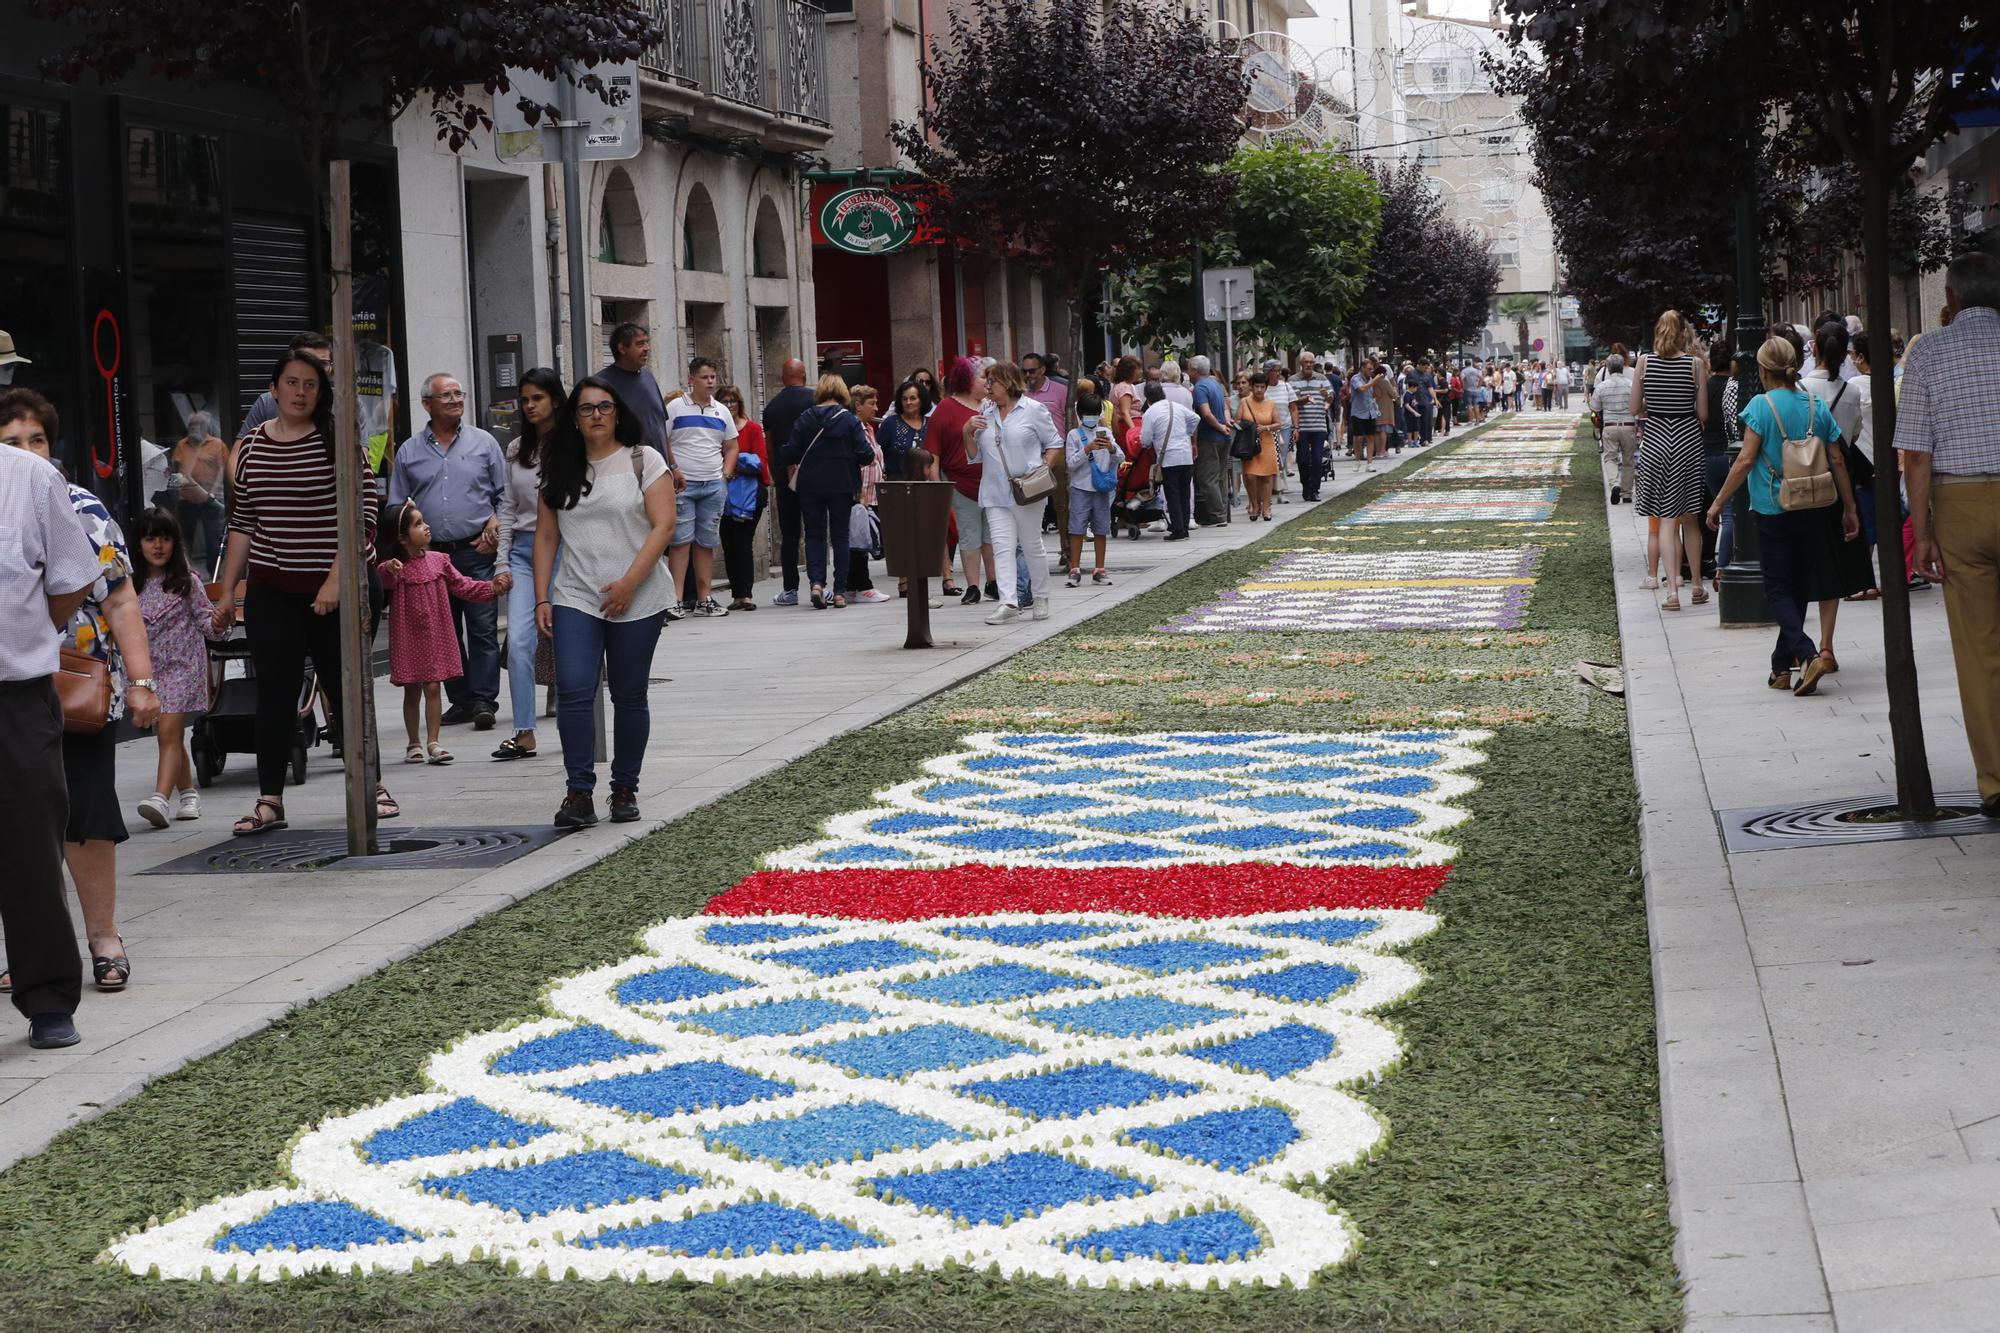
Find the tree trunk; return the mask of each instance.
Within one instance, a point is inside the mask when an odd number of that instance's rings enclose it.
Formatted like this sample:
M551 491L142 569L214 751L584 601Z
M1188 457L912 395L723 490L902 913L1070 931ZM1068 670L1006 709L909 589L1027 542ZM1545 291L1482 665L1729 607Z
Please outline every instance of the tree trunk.
M1936 808L1922 725L1900 518L1899 459L1893 446L1896 412L1893 360L1888 347L1890 292L1888 225L1891 194L1887 72L1878 59L1878 73L1871 103L1866 162L1863 171L1864 203L1863 229L1866 272L1868 321L1872 330L1871 378L1877 524L1881 574L1881 602L1885 652L1885 677L1899 810L1911 816ZM1912 496L1911 504L1927 503L1929 498Z

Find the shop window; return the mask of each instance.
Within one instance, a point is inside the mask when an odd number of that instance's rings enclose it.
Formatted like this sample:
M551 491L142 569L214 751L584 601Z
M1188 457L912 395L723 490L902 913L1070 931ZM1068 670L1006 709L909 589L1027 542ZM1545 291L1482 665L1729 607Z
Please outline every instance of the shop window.
M723 272L721 237L715 209L706 188L697 184L690 192L682 222L683 253L681 266L688 271Z
M753 276L771 278L785 278L788 274L786 238L776 205L768 196L760 202L753 234Z
M4 154L0 154L0 262L0 321L27 362L0 367L0 384L31 387L52 401L61 421L56 455L68 461L74 472L88 432L83 402L76 394L83 344L74 309L69 191L70 153L67 118L61 106L3 102L0 109L5 128Z
M642 218L636 192L628 173L621 168L612 168L604 191L600 217L598 259L603 262L643 266L647 261Z

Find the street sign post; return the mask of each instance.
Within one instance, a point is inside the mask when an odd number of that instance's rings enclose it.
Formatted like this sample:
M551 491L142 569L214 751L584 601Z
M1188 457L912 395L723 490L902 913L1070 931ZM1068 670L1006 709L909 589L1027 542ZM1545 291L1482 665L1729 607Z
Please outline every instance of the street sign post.
M1224 384L1233 381L1233 325L1236 320L1253 320L1256 314L1254 272L1249 266L1206 269L1202 274L1204 311L1208 320L1225 322L1225 349Z

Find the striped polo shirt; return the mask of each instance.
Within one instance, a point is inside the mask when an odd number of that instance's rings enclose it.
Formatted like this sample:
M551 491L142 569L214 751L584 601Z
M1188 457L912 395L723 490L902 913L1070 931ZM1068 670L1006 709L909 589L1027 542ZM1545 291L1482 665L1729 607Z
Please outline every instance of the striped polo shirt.
M736 438L738 432L733 415L727 406L716 400L699 405L686 395L667 404L667 432L674 461L686 481L697 482L723 479L724 442Z
M274 421L250 430L238 447L233 485L228 494L229 530L249 535L248 580L302 595L316 593L336 563L340 544L334 462L321 434L315 430L295 440L277 440L265 433L279 423ZM376 478L364 459L360 459L364 549L372 549L377 507Z

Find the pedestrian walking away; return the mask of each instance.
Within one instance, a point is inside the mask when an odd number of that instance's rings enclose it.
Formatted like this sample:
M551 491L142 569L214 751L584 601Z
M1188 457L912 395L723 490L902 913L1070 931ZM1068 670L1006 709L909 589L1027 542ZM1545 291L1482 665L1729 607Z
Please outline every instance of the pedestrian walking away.
M487 583L495 577L500 525L499 511L508 483L507 460L497 440L487 431L465 421L467 396L458 378L439 371L425 378L421 397L429 421L397 451L387 497L392 508L413 499L431 521L435 536L431 549L448 558L462 575ZM450 617L461 648L463 674L443 684L451 705L442 719L447 726L469 721L480 731L492 729L496 722L500 667L497 608L491 600L469 601L455 596L450 599Z
M817 609L846 608L851 511L862 488L862 472L876 457L859 420L850 409L851 394L844 380L837 374L823 374L814 389L815 405L799 417L781 457L800 506L804 531L804 553L812 605Z
M613 823L638 820L637 784L650 730L650 670L667 608L677 593L663 559L675 525L675 494L664 457L643 445L639 418L625 408L611 384L596 375L579 382L567 401L545 455L534 555L535 613L539 629L554 638L558 730L566 775L566 789L554 821L558 827L585 828L597 823L593 794L596 784L594 702L601 673L608 687L612 713L609 817Z
M782 453L800 416L814 405L814 391L805 384L807 369L802 359L788 358L780 368L782 387L765 405L760 419L767 448ZM802 537L802 520L799 504L785 468L773 465L773 494L777 511L781 546L781 591L774 599L775 606L797 605Z

